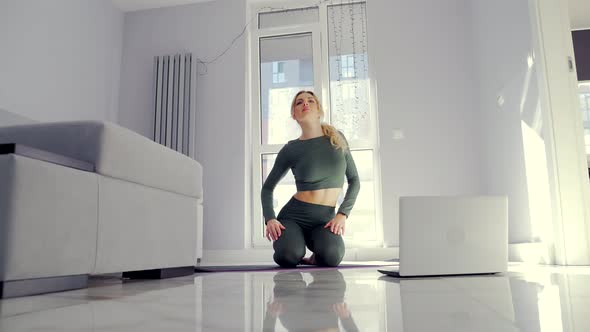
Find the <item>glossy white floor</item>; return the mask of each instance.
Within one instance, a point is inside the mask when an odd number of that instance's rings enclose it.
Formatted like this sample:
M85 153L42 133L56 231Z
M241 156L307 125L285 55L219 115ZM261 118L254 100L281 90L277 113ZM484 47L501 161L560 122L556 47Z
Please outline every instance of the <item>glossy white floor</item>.
M383 276L373 268L350 268L346 269L294 272L237 272L198 274L193 276L159 281L124 281L112 276L94 277L88 289L0 301L0 331L234 331L287 330L326 331L330 330L393 331L590 331L590 267L568 268L549 266L531 266L511 264L509 273L502 276L459 277L401 280Z

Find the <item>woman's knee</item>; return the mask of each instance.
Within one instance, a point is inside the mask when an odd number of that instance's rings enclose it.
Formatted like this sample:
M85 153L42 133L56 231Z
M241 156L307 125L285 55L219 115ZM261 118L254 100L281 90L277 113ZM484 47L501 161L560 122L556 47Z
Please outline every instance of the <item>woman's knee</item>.
M323 266L338 266L342 260L344 255L345 249L344 240L343 242L342 236L334 234L328 229L321 227L314 230L312 234L311 241L317 264Z
M283 235L273 244L274 250L273 260L279 265L283 267L292 267L297 265L305 255L305 244L303 240L300 240L296 237L290 237Z
M274 261L279 265L283 267L293 267L297 265L305 255L305 249L303 246L302 250L298 248L292 248L287 247L283 248L276 248L273 257Z
M273 244L274 251L273 260L279 265L283 267L292 267L298 264L305 254L305 240L301 229L296 223L288 220L282 220L281 222L285 227L282 233L279 237Z
M315 258L318 265L323 266L329 266L333 267L338 266L341 262L343 258L344 254L344 246L337 243L333 243L335 244L320 247L316 249L315 254Z

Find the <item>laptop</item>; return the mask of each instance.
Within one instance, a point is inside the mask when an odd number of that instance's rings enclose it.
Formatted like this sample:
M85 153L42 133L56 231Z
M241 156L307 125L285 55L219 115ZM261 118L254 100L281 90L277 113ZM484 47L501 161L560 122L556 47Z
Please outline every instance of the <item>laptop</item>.
M379 270L383 274L399 278L410 277L426 277L505 273L507 269L508 253L508 200L506 196L460 196L432 197L400 197L399 217L400 256L399 269Z

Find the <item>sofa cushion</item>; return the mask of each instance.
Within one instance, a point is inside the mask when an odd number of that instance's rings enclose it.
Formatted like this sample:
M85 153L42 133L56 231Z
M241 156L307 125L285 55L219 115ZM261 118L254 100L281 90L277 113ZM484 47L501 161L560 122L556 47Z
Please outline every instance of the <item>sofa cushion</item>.
M0 143L17 143L44 150L88 162L93 163L98 174L132 182L181 194L202 199L203 192L202 185L202 167L198 162L182 154L172 150L132 131L108 122L86 121L66 122L43 123L5 127L0 128Z

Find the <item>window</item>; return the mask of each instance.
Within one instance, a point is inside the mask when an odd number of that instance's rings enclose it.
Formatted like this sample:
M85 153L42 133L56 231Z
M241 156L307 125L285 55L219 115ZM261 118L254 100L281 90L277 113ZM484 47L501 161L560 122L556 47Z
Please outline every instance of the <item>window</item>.
M354 55L341 55L340 61L341 65L341 77L346 78L354 78L356 77L354 60L355 60Z
M277 84L280 83L284 83L285 81L285 74L284 70L285 62L274 62L272 63L273 67L273 83Z
M586 82L579 82L579 91L580 109L583 115L584 134L586 153L588 155L590 155L590 81Z
M323 121L333 125L344 133L348 140L361 182L361 189L347 225L345 240L347 246L362 247L381 246L383 239L380 212L380 176L377 171L378 159L375 112L370 92L366 27L366 9L364 1L333 5L322 3L316 7L305 7L260 13L257 27L252 33L253 102L252 161L252 242L255 247L267 247L271 245L264 237L264 224L260 199L260 189L275 162L277 153L289 140L296 139L300 134L300 128L291 117L290 109L292 99L299 90L313 90L323 104L325 113ZM296 191L293 174L289 172L274 189L274 204L276 214ZM346 189L346 181L337 203L342 202Z
M260 134L260 143L264 145L282 144L299 135L299 127L292 119L290 115L290 103L295 93L303 89L314 89L313 52L312 37L311 32L291 35L262 37L259 41L260 66L260 105L261 117L260 124L262 130ZM288 76L286 81L284 71L282 76L283 80L279 86L275 86L275 69L287 67L297 74ZM296 52L290 50L296 48Z

